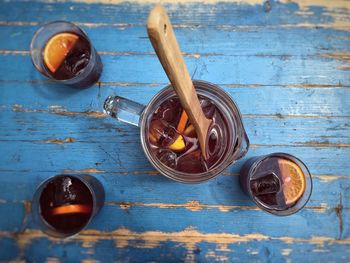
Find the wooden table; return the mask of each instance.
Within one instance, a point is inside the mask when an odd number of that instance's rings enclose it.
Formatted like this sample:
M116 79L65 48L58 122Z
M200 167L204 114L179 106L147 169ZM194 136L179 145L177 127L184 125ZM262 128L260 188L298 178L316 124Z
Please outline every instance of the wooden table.
M119 123L102 115L102 104L107 95L116 94L146 104L168 81L147 37L145 23L152 4L139 3L83 2L1 1L0 9L0 261L21 260L30 262L59 261L108 262L112 261L131 262L227 261L278 262L350 262L350 4L349 0L272 1L247 0L222 3L194 3L166 4L190 71L194 78L209 81L219 85L231 94L240 107L251 145L247 156L230 167L220 176L206 183L191 185L176 183L158 174L146 159L140 145L138 128ZM62 19L75 22L86 31L102 58L104 69L100 82L88 89L75 89L57 85L43 78L30 63L29 44L34 33L42 23ZM49 177L61 173L87 173L96 177L103 183L106 193L106 204L87 229L71 239L59 240L47 237L33 222L30 212L32 196L39 183ZM240 189L237 176L242 163L250 157L273 152L287 152L300 157L308 166L313 176L313 193L307 206L297 214L286 217L276 217L259 210Z

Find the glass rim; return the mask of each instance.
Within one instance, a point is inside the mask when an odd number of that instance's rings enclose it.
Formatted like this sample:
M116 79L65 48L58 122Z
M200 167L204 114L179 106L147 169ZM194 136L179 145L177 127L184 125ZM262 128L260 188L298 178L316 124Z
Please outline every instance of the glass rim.
M294 214L303 209L308 202L311 196L313 187L312 178L311 174L308 168L305 163L295 156L291 154L281 152L277 152L258 157L258 158L250 167L247 173L247 178L246 176L247 184L247 190L248 194L257 206L262 210L267 213L279 216L286 216ZM271 157L281 157L285 159L288 159L298 165L302 170L305 177L306 183L305 191L302 196L298 199L294 205L285 210L281 210L271 209L266 206L262 205L254 196L251 190L250 185L250 179L253 173L253 170L257 168L263 161ZM300 206L296 210L295 208L298 203L302 198L306 198Z

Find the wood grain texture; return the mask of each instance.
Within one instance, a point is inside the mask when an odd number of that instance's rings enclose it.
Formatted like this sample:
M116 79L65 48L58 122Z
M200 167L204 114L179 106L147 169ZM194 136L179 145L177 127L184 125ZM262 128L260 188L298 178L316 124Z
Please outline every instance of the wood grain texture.
M334 240L320 236L309 239L294 239L286 237L275 238L257 234L241 235L219 234L204 234L190 228L180 232L162 232L158 231L134 232L124 228L121 228L112 232L85 231L78 237L62 242L55 240L50 240L38 231L27 231L19 236L23 242L17 248L10 236L5 239L12 250L18 249L25 255L27 260L38 260L43 261L49 257L64 258L75 251L76 259L103 259L110 262L122 258L127 261L134 260L142 261L146 260L187 261L225 261L242 259L242 255L249 260L264 260L268 259L282 261L287 259L294 260L311 260L321 254L325 260L348 260L347 254L340 253L348 250L348 240ZM39 249L49 244L48 249Z
M240 262L350 262L350 255L350 54L350 2L341 0L259 1L252 0L217 3L211 0L200 3L165 4L184 54L191 76L218 84L233 97L242 112L244 124L252 145L246 157L228 168L222 175L206 183L195 185L185 185L173 182L160 175L147 161L140 146L138 129L114 121L102 114L102 104L107 95L119 95L146 104L168 81L147 38L146 19L154 3L141 1L130 3L104 0L98 1L17 1L0 1L0 252L0 261L37 262L110 262L114 261L129 262ZM32 36L42 23L56 19L74 21L86 31L103 60L104 71L100 82L88 89L80 90L60 86L44 79L32 66L29 54L29 44ZM64 241L50 238L41 232L33 221L30 212L32 196L39 183L51 176L60 173L90 173L101 181L106 191L106 201L103 210L81 234ZM301 158L309 168L313 176L313 193L306 207L298 213L289 217L276 217L260 211L239 188L238 173L244 161L250 157L279 151L291 153Z

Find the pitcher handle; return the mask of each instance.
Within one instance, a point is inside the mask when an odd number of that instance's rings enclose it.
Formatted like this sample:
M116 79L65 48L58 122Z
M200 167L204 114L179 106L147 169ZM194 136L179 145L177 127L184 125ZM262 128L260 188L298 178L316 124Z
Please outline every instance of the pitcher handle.
M104 103L104 112L111 116L111 117L115 118L119 121L133 125L139 127L140 121L141 116L145 106L136 102L130 100L119 96L108 96Z

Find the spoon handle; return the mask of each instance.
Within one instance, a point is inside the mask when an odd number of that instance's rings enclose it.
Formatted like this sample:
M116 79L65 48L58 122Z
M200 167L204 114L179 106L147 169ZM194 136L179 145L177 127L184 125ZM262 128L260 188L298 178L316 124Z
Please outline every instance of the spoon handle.
M184 108L191 122L194 126L197 134L203 155L205 156L205 152L206 138L211 120L206 118L203 112L190 76L174 33L172 25L164 8L160 5L157 5L151 12L147 21L147 29L150 40L161 63L171 83L181 102L182 107Z

